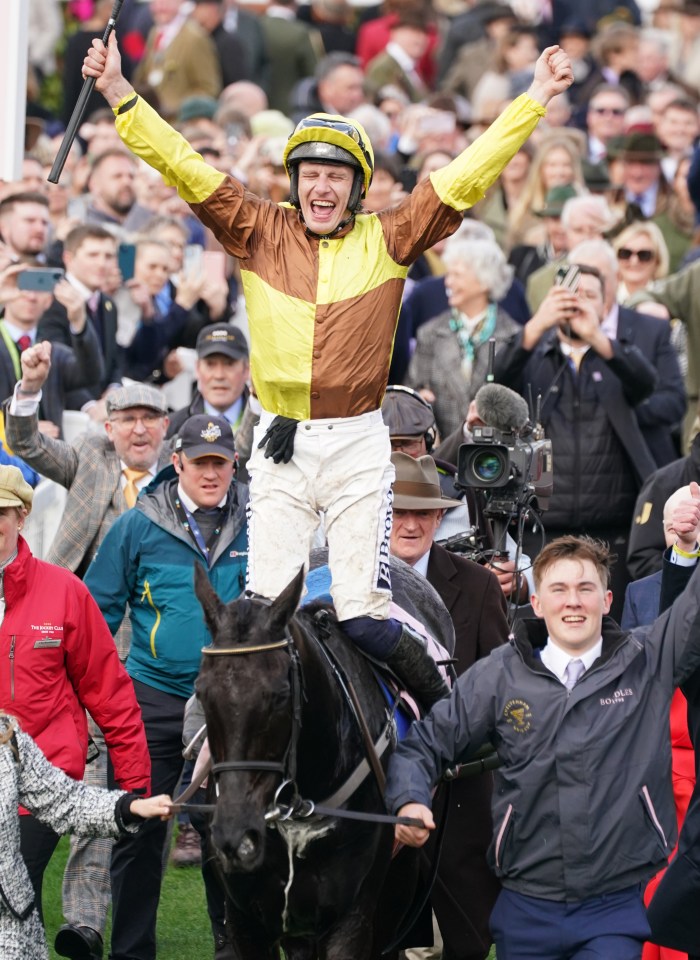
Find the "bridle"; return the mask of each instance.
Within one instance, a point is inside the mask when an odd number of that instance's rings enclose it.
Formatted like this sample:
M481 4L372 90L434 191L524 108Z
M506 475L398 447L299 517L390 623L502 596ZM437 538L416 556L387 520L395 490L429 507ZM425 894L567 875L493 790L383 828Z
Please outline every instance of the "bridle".
M287 624L283 639L271 643L247 646L217 647L212 645L202 648L202 656L238 656L287 649L290 655L290 669L292 696L292 730L283 761L250 760L217 762L205 769L199 782L191 784L187 791L175 800L177 810L188 810L190 806L187 802L210 771L213 777L217 800L219 795L219 777L226 772L255 771L280 775L282 781L264 815L265 822L271 825L287 820L308 818L315 814L370 822L422 826L422 822L411 818L390 816L385 814L370 814L341 809L372 771L383 794L383 783L379 768L379 761L388 747L397 745L396 725L392 711L388 713L387 722L375 744L369 739L365 721L357 697L349 681L344 678L337 662L323 643L315 640L340 686L361 733L368 759L363 759L343 785L321 804L301 797L296 781L298 739L301 729L303 686L301 662L295 641ZM197 804L191 808L203 814L214 814L217 804Z
M289 742L282 761L251 760L218 762L211 765L211 773L213 777L217 799L219 792L218 779L222 773L248 771L279 774L282 778L282 783L275 793L272 807L265 814L266 821L277 819L286 819L292 815L294 802L297 798L301 802L296 785L297 748L301 727L301 705L303 690L300 658L294 641L287 625L284 637L278 641L250 646L216 647L212 645L202 648L202 655L206 657L233 656L262 653L283 649L288 650L290 657L290 679L292 698L292 728ZM272 815L278 806L281 794L288 786L293 788L289 812L283 811L276 817ZM200 806L200 810L207 809Z

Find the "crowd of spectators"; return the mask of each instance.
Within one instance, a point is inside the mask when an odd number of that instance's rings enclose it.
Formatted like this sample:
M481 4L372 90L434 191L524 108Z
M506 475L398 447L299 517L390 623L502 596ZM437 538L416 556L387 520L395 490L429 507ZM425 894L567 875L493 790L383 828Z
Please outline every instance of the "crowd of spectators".
M674 490L700 478L700 256L700 2L693 0L388 0L379 5L335 0L125 0L116 30L125 75L139 95L179 130L206 161L264 199L287 202L290 184L282 161L285 144L299 119L317 111L354 118L364 126L375 150L374 179L363 202L367 212L394 207L423 180L455 158L530 84L540 49L558 42L572 60L574 83L550 102L544 119L454 234L423 253L410 268L396 332L388 382L406 387L431 410L431 444L472 442L474 396L489 378L522 394L553 445L554 489L549 512L525 529L523 550L534 560L546 542L563 534L587 534L608 541L614 553L612 614L619 620L628 583L660 570L664 547L663 505ZM94 91L58 185L45 179L82 86L82 61L92 38L104 33L112 0L31 0L25 153L20 179L0 185L0 463L18 464L31 485L53 482L69 489L65 516L46 559L84 577L110 527L171 460L179 434L191 417L223 418L236 438L238 483L244 482L259 405L250 375L248 322L239 266L165 179L125 149L104 98ZM125 661L132 631L123 610L144 586L138 578L120 593L114 533L87 586L110 564L110 625ZM449 909L440 908L450 940L440 957L484 957L483 915L474 919L475 938L458 952ZM104 896L92 916L76 908L73 925L98 932L87 948L102 951ZM510 567L496 572L509 600L528 596L524 581L513 593ZM579 269L574 290L560 281L572 264ZM227 947L220 934L216 956L225 960ZM192 676L176 692L186 698Z

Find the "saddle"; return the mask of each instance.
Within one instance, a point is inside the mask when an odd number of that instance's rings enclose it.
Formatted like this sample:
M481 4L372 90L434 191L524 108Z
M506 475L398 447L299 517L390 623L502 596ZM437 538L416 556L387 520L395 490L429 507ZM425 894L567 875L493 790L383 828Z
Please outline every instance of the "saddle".
M384 665L358 649L371 663L376 677L389 706L395 709L400 740L405 736L412 721L420 718L422 714L410 691L401 687L396 678ZM446 681L450 686L452 677L448 669L451 659L449 651L438 642L425 625L393 599L390 606L390 617L409 626L426 640L426 649ZM302 600L302 607L313 603L326 603L332 607L332 598L330 593L331 575L329 565L325 564L308 571L305 582L308 591Z

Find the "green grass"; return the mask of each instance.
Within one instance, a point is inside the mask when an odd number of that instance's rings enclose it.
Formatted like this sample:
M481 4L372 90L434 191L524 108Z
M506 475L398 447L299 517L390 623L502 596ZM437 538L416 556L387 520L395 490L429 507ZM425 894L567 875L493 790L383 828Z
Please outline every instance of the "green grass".
M173 868L169 866L165 875L158 917L158 960L206 960L213 956L213 944L206 910L204 888L199 867ZM45 875L43 901L50 960L60 960L53 949L53 943L57 929L63 922L61 907L61 884L65 862L68 854L68 839L63 837ZM491 950L488 960L496 960L495 950ZM109 942L110 929L109 922L105 938Z
M206 909L204 890L201 873L198 867L168 867L164 880L158 918L158 960L209 960L213 955L213 942ZM61 906L61 884L64 867L68 852L68 840L64 836L45 874L43 900L50 959L58 958L52 948L56 931L63 922ZM109 924L105 935L108 943L110 933Z

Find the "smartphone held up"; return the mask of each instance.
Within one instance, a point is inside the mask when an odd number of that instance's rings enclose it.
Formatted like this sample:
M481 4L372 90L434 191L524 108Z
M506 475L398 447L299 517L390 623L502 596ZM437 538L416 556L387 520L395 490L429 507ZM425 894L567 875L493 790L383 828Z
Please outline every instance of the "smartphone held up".
M59 268L42 268L28 267L17 275L17 288L24 291L47 293L52 293L56 285L64 276L64 270Z
M558 268L555 277L554 285L563 287L575 295L578 291L580 282L581 270L575 263L570 265L563 265ZM563 334L570 340L575 341L579 339L572 331L570 318L560 324Z

